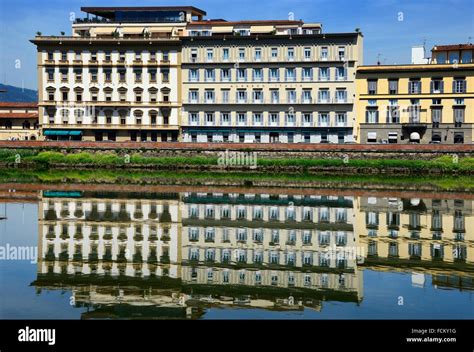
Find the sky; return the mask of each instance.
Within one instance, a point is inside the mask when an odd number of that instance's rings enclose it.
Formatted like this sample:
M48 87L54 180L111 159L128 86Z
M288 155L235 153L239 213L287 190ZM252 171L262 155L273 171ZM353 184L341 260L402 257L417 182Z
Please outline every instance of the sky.
M223 18L227 20L262 19L288 19L289 13L293 13L295 19L301 19L306 22L318 22L323 24L323 33L352 32L359 27L364 36L364 64L375 64L379 58L382 64L398 64L411 62L411 46L425 44L428 52L436 44L456 44L474 42L474 0L268 0L173 0L143 0L139 1L121 0L112 1L108 0L0 0L0 83L33 89L37 88L36 48L30 41L38 31L45 35L58 35L63 31L67 34L71 33L71 18L85 16L80 10L80 6L161 6L172 5L195 6L207 12L207 18Z

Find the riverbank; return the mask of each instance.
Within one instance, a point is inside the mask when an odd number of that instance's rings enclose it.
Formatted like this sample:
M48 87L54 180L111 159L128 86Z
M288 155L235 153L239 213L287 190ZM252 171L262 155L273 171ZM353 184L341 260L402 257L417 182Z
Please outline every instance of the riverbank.
M230 158L223 153L215 155L163 156L154 156L148 153L138 153L128 154L121 151L92 152L42 151L33 149L0 149L0 167L4 168L45 169L95 169L99 168L126 170L186 170L190 171L235 172L244 171L254 173L282 172L295 173L324 174L344 174L348 175L361 174L417 175L428 174L439 174L470 175L474 174L474 157L447 155L430 159L405 159L375 158L369 159L351 158L348 154L341 157L313 158L301 156L296 157L261 157L255 152L249 153L249 158L242 157L235 159Z
M55 188L73 184L78 185L94 185L100 188L112 186L127 189L133 187L148 186L161 187L170 185L187 187L192 186L197 192L200 187L207 188L214 188L214 193L228 187L251 189L262 189L266 191L270 188L298 189L298 192L307 189L357 190L419 192L430 193L453 192L474 194L474 179L470 176L442 176L434 177L397 175L399 176L379 175L327 175L303 173L279 173L213 172L203 171L199 172L187 171L188 172L141 170L109 170L101 168L94 170L25 169L11 168L0 171L0 184L8 185L23 184L41 184Z

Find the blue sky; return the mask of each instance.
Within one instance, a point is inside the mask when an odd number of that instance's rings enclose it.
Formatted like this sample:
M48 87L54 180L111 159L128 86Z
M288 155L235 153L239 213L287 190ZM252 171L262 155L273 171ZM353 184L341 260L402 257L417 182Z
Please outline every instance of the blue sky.
M47 0L0 0L0 83L35 89L37 83L35 46L28 41L39 31L46 35L57 35L62 31L71 34L70 12L74 12L76 17L82 17L80 6L149 6L172 5L193 5L208 12L207 18L224 18L228 20L253 19L287 19L289 11L294 13L295 19L301 19L307 22L322 22L324 32L347 32L360 27L364 35L364 64L376 64L379 53L383 64L409 63L411 52L411 46L425 43L428 50L435 44L455 44L468 42L469 38L474 42L474 0L379 0L375 1L335 0L203 0L158 1L144 0L139 1L121 0L112 1L102 0Z

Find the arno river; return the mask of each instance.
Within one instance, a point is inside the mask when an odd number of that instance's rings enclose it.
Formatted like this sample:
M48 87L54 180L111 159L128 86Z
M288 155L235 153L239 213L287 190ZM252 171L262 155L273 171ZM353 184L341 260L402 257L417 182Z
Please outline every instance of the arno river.
M0 318L138 319L143 318L171 319L242 318L321 318L428 318L433 319L474 318L474 195L466 193L423 193L398 191L301 189L297 188L252 188L143 186L121 187L36 185L13 190L3 187L0 205L0 284Z

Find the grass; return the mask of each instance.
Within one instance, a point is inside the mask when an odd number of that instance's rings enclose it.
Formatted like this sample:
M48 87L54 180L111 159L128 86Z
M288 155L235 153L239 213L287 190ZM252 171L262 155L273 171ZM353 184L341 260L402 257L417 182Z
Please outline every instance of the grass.
M178 156L162 157L148 156L137 153L127 156L122 156L114 152L92 153L87 152L71 153L64 153L52 151L18 150L0 150L0 159L8 163L14 163L21 156L21 162L28 162L40 167L54 167L60 165L70 165L77 168L85 166L106 166L113 167L136 166L165 167L169 168L176 167L194 166L214 167L218 166L218 156ZM303 171L314 170L318 168L347 168L390 169L402 169L420 172L431 170L448 173L452 172L469 173L474 172L474 158L466 157L457 159L448 155L430 160L371 159L349 159L345 162L342 158L332 158L320 159L299 157L295 158L258 158L256 166L267 168L297 168Z

